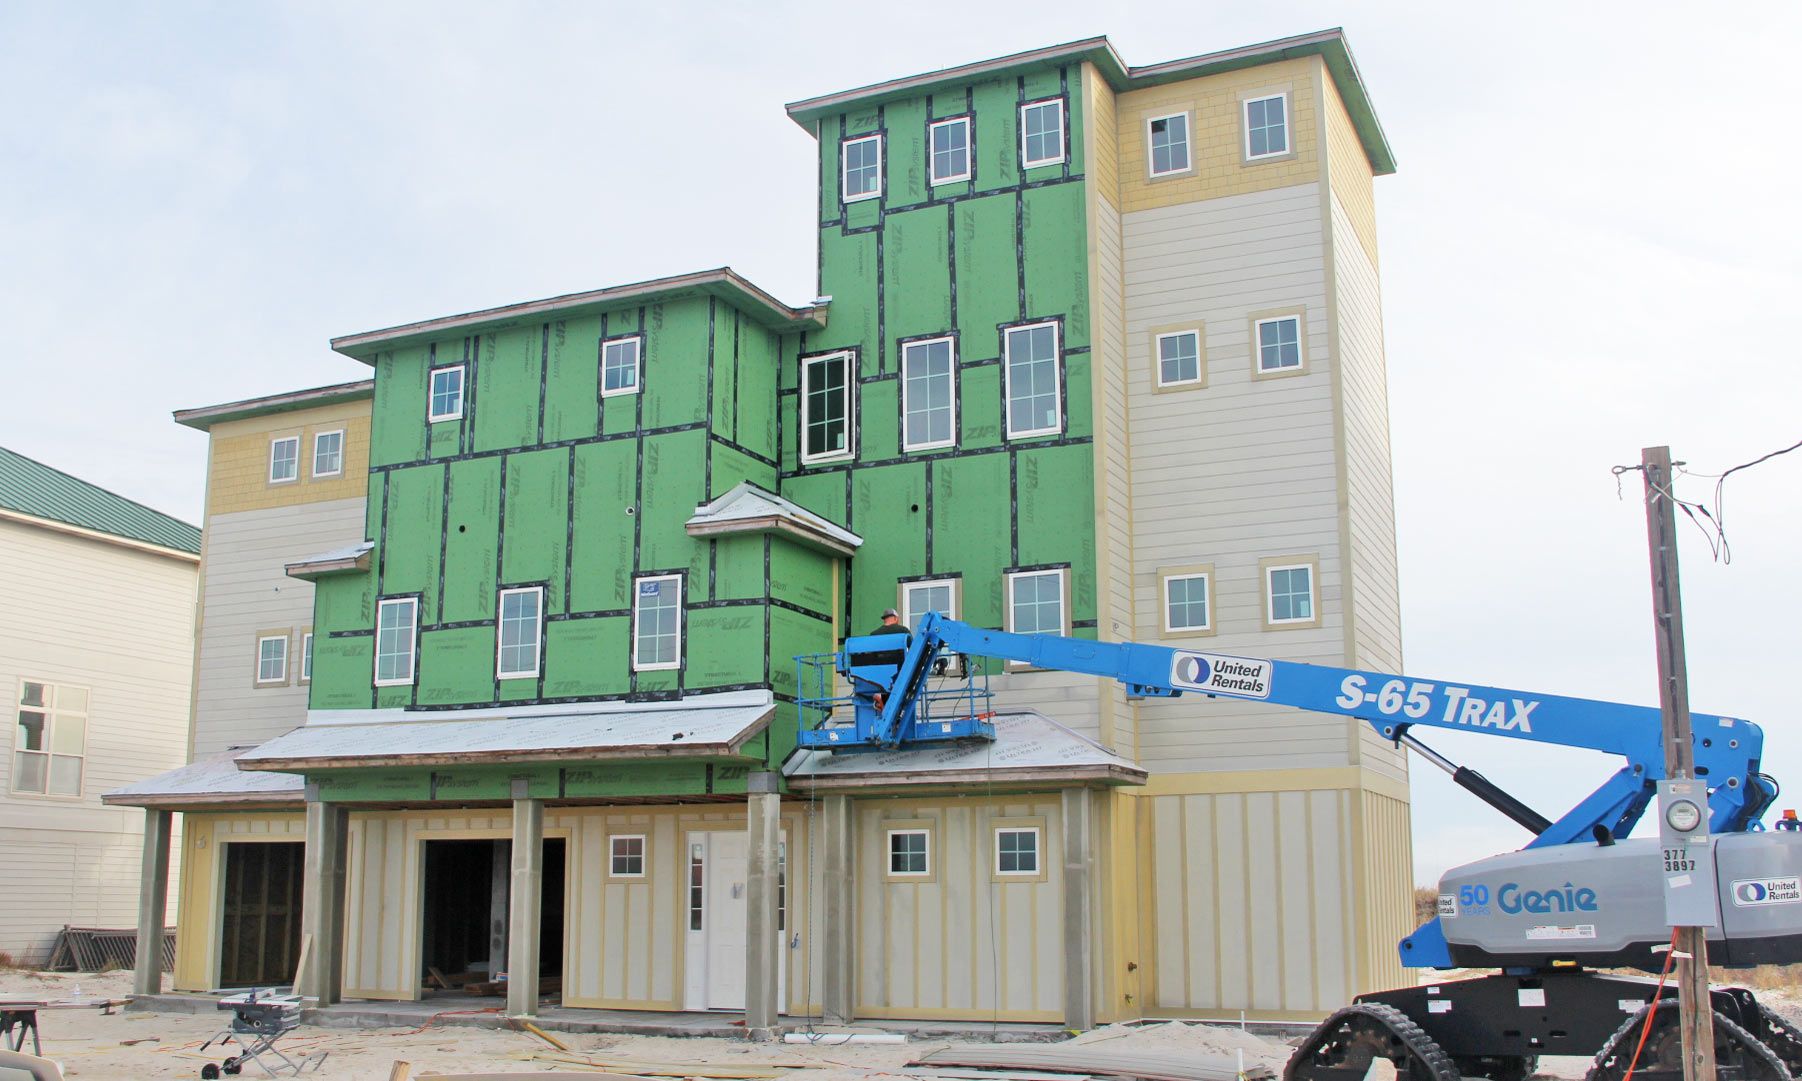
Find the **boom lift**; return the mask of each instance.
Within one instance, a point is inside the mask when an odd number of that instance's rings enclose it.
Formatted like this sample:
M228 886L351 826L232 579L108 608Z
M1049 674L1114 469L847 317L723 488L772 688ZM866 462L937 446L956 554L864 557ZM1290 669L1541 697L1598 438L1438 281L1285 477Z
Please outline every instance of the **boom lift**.
M838 653L801 657L801 746L838 752L889 750L911 743L992 738L986 689L968 681L957 690L928 689L930 679L972 655L1116 679L1134 696L1153 698L1199 693L1363 719L1384 738L1411 749L1535 836L1525 848L1450 870L1440 881L1438 915L1399 943L1402 964L1416 968L1494 968L1496 974L1366 994L1322 1023L1290 1060L1284 1081L1361 1081L1376 1058L1388 1058L1409 1081L1457 1081L1461 1076L1520 1081L1533 1072L1539 1055L1595 1055L1590 1081L1620 1081L1637 1052L1633 1074L1648 1081L1681 1081L1675 993L1646 978L1598 973L1595 966L1659 971L1670 944L1662 894L1663 859L1657 838L1623 839L1650 804L1664 775L1660 713L1651 708L1358 670L1145 645L991 631L927 613L913 633L850 637ZM1729 967L1802 961L1802 833L1765 832L1759 820L1778 795L1776 782L1759 771L1763 732L1749 721L1694 714L1695 775L1705 783L1720 919L1709 932L1710 961ZM1467 767L1455 765L1420 741L1413 728L1456 729L1619 755L1625 763L1572 809L1549 820ZM1718 988L1712 993L1721 1081L1782 1081L1802 1076L1802 1036L1742 988ZM833 694L832 674L849 680L850 695ZM848 705L850 723L834 720Z

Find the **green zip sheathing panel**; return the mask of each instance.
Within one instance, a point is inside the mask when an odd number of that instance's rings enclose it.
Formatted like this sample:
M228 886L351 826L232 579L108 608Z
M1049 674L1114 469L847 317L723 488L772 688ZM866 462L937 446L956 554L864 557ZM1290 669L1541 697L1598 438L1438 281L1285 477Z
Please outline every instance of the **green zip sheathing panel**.
M701 760L676 762L582 763L383 770L347 769L307 774L308 780L317 783L322 801L344 803L388 803L465 805L478 802L503 803L512 799L512 780L525 779L532 799L599 799L652 796L744 795L748 773L762 764Z

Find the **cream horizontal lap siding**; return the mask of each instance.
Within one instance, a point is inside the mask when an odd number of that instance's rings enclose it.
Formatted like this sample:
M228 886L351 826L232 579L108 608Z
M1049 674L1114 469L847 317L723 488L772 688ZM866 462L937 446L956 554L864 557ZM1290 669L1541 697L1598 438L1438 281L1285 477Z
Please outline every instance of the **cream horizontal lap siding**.
M200 992L219 988L225 880L225 860L232 844L263 843L305 843L305 816L299 813L187 813L182 814L183 833L171 853L181 852L180 870L172 879L180 908L178 949L172 982L175 990Z

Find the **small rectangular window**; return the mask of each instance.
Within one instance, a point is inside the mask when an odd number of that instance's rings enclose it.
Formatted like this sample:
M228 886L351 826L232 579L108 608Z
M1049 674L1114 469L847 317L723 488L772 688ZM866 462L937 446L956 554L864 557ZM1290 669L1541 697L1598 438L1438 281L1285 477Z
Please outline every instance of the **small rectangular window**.
M497 679L534 678L539 675L542 626L543 586L500 590L497 619Z
M1059 163L1064 160L1063 102L1060 98L1030 103L1020 106L1022 146L1022 169Z
M955 348L953 338L946 337L923 341L909 342L902 346L902 378L903 450L911 451L949 447L956 443Z
M1189 117L1187 112L1150 118L1147 123L1149 168L1151 177L1167 176L1186 172L1190 170Z
M1041 324L1007 329L1004 336L1004 370L1007 434L1009 439L1058 433L1062 426L1058 330L1056 323Z
M996 829L996 874L1000 876L1036 876L1040 875L1039 831L1038 827L1004 827Z
M1300 321L1298 315L1255 320L1258 371L1264 373L1299 370L1303 367L1300 339Z
M83 790L88 712L88 690L33 681L21 681L17 703L11 791L18 794L80 797Z
M926 829L898 829L887 831L889 854L888 877L930 877L930 831Z
M804 464L850 457L852 443L851 414L851 353L838 352L803 359L801 366L801 459Z
M312 476L316 478L337 476L342 473L344 432L340 430L316 433L314 440Z
M841 145L843 182L842 201L847 203L880 196L882 180L882 136L878 134L845 140Z
M646 878L646 839L644 835L614 835L609 838L610 848L609 878Z
M269 482L280 483L295 481L298 476L298 466L300 437L294 436L271 440L270 448Z
M606 397L636 393L639 388L639 374L642 339L639 335L603 341L602 347L601 396Z
M375 685L380 686L412 684L414 677L418 599L409 597L385 599L379 602L375 655Z
M284 635L258 637L258 655L256 684L285 684L287 680L287 665L288 637Z
M1244 101L1246 156L1248 160L1282 155L1289 152L1289 139L1287 131L1287 94L1281 94Z
M1164 628L1166 633L1179 633L1211 630L1211 575L1204 573L1169 574L1163 578L1164 602Z
M310 630L302 634L302 653L300 675L300 682L310 684L313 653L313 643L314 635Z
M434 422L457 419L463 415L464 365L431 369L429 380L429 421Z
M1269 565L1265 570L1267 593L1267 620L1271 625L1310 623L1315 621L1317 607L1314 594L1314 569L1312 564Z
M689 931L700 931L704 929L705 873L705 845L697 842L690 845L688 895Z
M1165 387L1201 383L1200 333L1197 329L1157 335L1155 339L1158 357L1158 386Z
M1066 569L1011 573L1006 579L1008 630L1017 634L1040 634L1063 635L1068 633L1064 588Z
M672 669L680 667L681 603L682 586L680 575L635 579L633 668L637 671Z
M958 117L929 124L930 164L930 180L933 185L969 180L972 174L969 139L970 121L969 117Z

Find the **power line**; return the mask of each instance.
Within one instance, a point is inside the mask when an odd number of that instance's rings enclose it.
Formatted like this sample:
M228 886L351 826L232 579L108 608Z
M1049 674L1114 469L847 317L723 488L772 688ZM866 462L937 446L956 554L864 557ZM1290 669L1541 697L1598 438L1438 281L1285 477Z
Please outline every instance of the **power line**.
M1726 479L1731 475L1802 448L1802 440L1787 447L1772 451L1752 460L1733 466L1718 474L1696 472L1683 468L1682 463L1673 463L1674 471L1672 481L1667 487L1648 481L1648 486L1659 497L1667 499L1689 519L1702 532L1715 560L1726 565L1731 565L1732 555L1724 520L1724 500ZM1712 511L1703 503L1680 499L1673 491L1676 474L1716 480ZM1612 472L1617 481L1617 498L1625 498L1621 480L1626 472L1642 470L1639 465L1613 467Z

